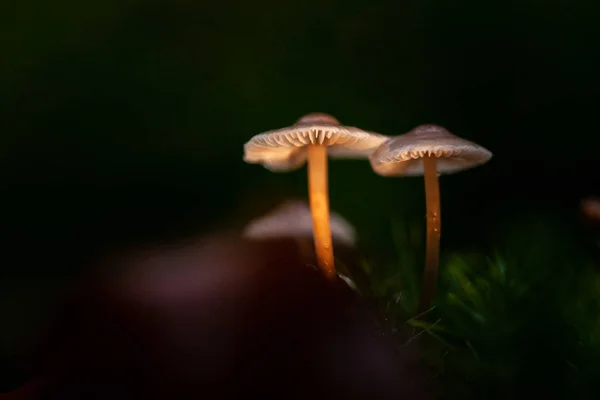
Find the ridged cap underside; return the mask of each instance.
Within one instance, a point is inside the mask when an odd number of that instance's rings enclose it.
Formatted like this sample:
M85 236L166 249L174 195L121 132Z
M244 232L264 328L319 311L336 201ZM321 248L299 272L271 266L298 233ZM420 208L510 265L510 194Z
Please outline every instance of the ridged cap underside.
M471 142L455 137L437 140L429 139L413 144L394 142L394 138L382 146L370 157L371 164L376 173L389 176L398 175L423 175L423 164L421 159L425 157L436 157L438 172L448 174L471 168L486 162L492 157L492 153L486 149Z
M265 132L254 137L244 145L244 161L251 163L262 163L268 168L274 170L288 170L296 168L302 165L306 159L306 152L302 149L309 145L320 145L327 146L329 155L336 157L359 158L366 158L389 137L352 127L325 125L297 125L291 127Z
M257 135L246 144L247 148L255 146L276 148L283 147L303 147L309 145L342 146L364 148L373 147L373 143L381 144L386 138L381 135L375 134L351 127L340 127L324 125L314 125L310 126L296 126L267 132Z

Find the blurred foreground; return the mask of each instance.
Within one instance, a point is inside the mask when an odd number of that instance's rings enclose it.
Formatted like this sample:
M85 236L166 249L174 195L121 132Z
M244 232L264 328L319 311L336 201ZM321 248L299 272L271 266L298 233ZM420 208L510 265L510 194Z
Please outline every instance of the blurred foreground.
M94 272L81 280L50 325L37 365L37 377L8 399L46 399L219 398L274 395L280 398L390 398L423 398L423 388L417 381L416 367L409 362L408 348L399 353L383 335L375 319L361 306L357 295L341 280L331 283L305 261L294 241L289 239L244 240L232 235L204 237L187 242L119 253L99 263Z

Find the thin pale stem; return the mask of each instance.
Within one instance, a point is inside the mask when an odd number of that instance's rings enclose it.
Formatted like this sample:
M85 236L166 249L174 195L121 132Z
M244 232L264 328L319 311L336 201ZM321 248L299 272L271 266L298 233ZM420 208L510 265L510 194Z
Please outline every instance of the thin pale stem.
M335 279L336 275L335 269L330 222L330 217L328 187L327 152L325 146L319 145L308 145L308 176L309 198L313 222L315 249L318 264L328 278Z
M434 296L438 279L439 259L439 252L441 229L440 202L440 193L436 161L436 157L427 156L423 158L426 201L427 232L426 253L426 257L422 288L419 309L420 314L427 311L431 306Z

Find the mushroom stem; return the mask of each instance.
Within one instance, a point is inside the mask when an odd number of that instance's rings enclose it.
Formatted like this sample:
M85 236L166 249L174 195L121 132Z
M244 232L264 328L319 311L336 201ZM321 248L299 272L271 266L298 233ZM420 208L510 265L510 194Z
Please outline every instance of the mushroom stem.
M309 199L313 223L315 249L318 265L329 279L335 279L336 275L335 269L330 222L330 212L329 207L328 184L327 147L320 145L308 145L308 175Z
M438 277L439 261L439 251L441 226L440 205L440 194L436 160L435 156L426 156L423 158L426 201L427 228L426 257L419 310L420 313L426 312L431 306L435 291Z

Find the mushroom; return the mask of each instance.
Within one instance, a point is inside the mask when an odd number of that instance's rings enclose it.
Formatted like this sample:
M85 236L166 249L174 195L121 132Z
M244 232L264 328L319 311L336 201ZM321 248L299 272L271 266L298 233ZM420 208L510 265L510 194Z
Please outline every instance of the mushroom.
M286 237L291 237L297 239L309 237L313 237L313 228L311 211L307 203L297 200L291 200L283 203L268 213L260 217L249 222L245 227L242 235L247 238L254 239L262 239ZM331 211L330 214L330 225L332 234L332 238L349 246L354 246L356 242L356 233L351 224L340 215Z
M580 204L582 214L589 222L596 223L600 222L600 197L587 197L582 200Z
M290 238L295 242L303 259L312 259L314 255L311 245L314 235L311 211L307 203L299 200L291 200L283 203L268 213L248 223L242 233L243 237L253 240L264 240L284 238ZM356 243L356 233L354 227L338 213L330 212L330 224L333 242L337 242L349 248L353 248ZM356 290L354 283L346 276L337 272L337 275L353 289Z
M483 147L454 135L444 128L435 124L420 125L407 133L390 139L377 149L370 157L370 161L375 173L384 176L413 176L424 175L425 184L427 219L427 243L425 269L419 310L423 312L429 309L435 290L438 273L440 232L441 228L440 201L438 175L454 173L480 165L490 160L492 153Z
M312 113L301 118L292 126L263 133L254 137L244 145L244 162L256 164L261 164L271 171L278 172L296 170L308 162L308 177L309 197L314 233L314 241L318 264L329 278L336 279L330 222L329 208L327 155L343 158L366 158L388 138L386 136L366 131L353 127L343 126L332 116L322 113Z

